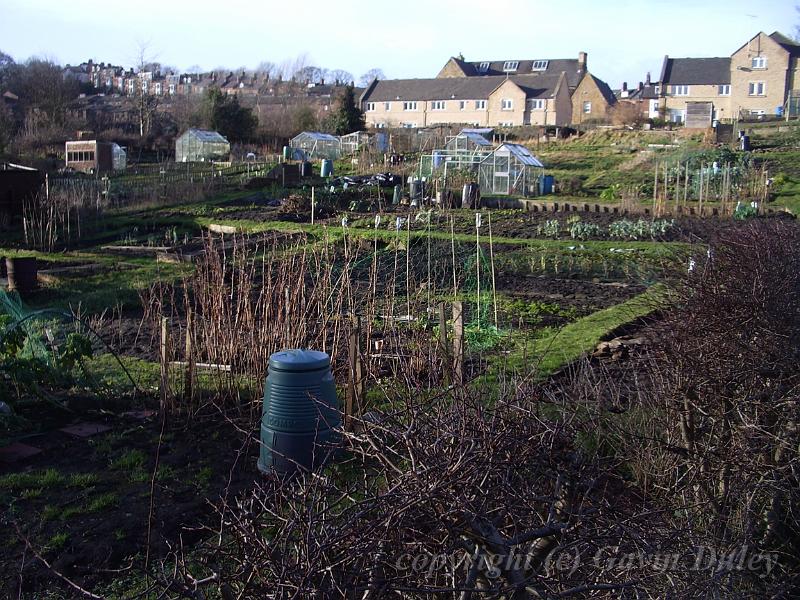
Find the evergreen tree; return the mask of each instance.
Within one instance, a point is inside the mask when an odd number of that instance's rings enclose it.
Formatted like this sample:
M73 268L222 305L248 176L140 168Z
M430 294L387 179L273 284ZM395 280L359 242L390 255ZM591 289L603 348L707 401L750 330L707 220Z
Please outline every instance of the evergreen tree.
M210 88L207 93L205 105L205 120L210 128L219 132L232 142L245 141L252 139L259 121L251 109L241 106L237 96L230 97L224 94L217 88Z
M333 115L332 122L335 135L344 135L365 129L366 128L364 114L356 104L353 85L345 87L344 92L340 98L337 109Z

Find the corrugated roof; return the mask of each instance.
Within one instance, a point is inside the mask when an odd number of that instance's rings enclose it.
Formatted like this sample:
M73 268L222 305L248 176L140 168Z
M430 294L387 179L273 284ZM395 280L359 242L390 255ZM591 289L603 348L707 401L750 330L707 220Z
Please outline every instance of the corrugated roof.
M216 143L229 143L228 140L216 131L204 130L192 128L186 131L181 137L187 135L191 135L199 140L203 142Z
M668 85L707 85L730 84L731 78L731 57L699 58L667 58L663 67L662 82Z
M532 154L526 147L519 144L509 143L504 143L499 146L496 151L507 150L525 165L543 168L544 166L539 159Z
M499 86L508 79L523 89L528 98L545 98L553 96L561 73L548 75L504 76L493 76L450 78L385 80L376 82L374 87L365 94L362 100L373 102L398 101L465 100L486 99Z

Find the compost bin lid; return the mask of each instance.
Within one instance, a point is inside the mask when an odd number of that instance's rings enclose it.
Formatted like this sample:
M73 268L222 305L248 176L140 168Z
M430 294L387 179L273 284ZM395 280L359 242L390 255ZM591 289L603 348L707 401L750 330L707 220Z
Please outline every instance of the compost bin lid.
M330 365L330 358L328 354L320 351L301 349L293 349L274 353L270 356L269 367L271 370L292 371L308 371L326 368Z

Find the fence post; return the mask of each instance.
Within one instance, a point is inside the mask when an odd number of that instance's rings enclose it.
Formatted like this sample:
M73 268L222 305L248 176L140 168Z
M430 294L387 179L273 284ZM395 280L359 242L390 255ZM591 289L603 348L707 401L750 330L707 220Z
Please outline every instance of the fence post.
M166 414L169 395L168 368L169 351L168 324L168 318L162 316L161 321L160 359L161 367L161 380L160 384L161 400L161 411L162 415Z
M453 340L453 355L454 383L459 385L463 384L464 378L463 368L464 354L464 333L463 304L459 301L454 301L452 309L454 333Z
M361 359L361 323L360 316L355 316L350 334L349 345L349 378L345 409L345 430L352 431L352 419L354 415L354 410L360 408L364 390L363 371L363 367Z
M445 384L449 384L450 378L450 370L452 366L449 355L447 330L446 309L445 303L440 303L438 307L438 312L440 335L440 346L443 357L442 363L443 367L443 379Z
M185 347L186 365L184 385L184 398L187 403L191 403L193 395L193 382L195 362L193 352L193 316L190 309L187 313L187 321L185 337Z

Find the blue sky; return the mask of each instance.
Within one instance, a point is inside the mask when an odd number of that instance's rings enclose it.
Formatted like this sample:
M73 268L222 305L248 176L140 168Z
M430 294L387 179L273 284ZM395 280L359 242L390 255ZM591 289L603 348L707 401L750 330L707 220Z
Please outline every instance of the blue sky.
M793 34L800 17L792 0L549 0L349 0L308 0L275 2L271 0L176 0L116 2L92 0L0 0L0 49L20 61L35 55L74 65L90 58L125 66L134 65L141 44L156 61L183 69L197 64L204 69L254 67L262 61L280 63L304 54L309 64L352 72L357 78L370 68L379 67L391 78L433 77L450 56L462 53L469 60L577 57L580 50L588 52L589 70L616 88L624 79L632 83L642 80L649 69L657 79L663 56L727 56L759 31Z

